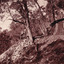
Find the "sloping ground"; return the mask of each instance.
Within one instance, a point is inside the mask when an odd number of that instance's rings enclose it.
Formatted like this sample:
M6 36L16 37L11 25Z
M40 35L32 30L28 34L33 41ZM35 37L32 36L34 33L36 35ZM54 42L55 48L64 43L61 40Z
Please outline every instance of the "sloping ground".
M38 64L64 64L64 40L61 40L61 39L56 40L57 40L48 45L45 47L42 50L43 44L41 43L41 44L38 44L39 46L38 46L38 52L34 49L34 47L30 47L30 49L28 49L28 51L25 54L26 57L23 58L18 60L15 64L16 64L18 63L21 64L22 63L22 64L37 64L38 63ZM28 58L32 56L33 58L31 59ZM36 46L35 46L36 47Z
M23 41L23 42L16 44L12 46L6 51L2 54L0 56L0 62L3 64L8 63L15 64L19 64L17 63L22 64L38 64L36 63L41 64L48 64L46 63L51 64L61 64L62 63L63 64L64 62L64 37L60 35L58 36L51 36L47 38L47 37L43 39L39 39L39 41L38 39L34 42L37 43L38 42L38 44L31 44L26 46L26 43L30 43L28 41L26 42ZM25 43L23 47L22 43Z
M64 64L64 41L60 39L59 39L55 41L50 44L42 50L39 52L41 52L40 55L42 55L41 61L37 63L42 64ZM42 46L41 45L41 47L42 47Z

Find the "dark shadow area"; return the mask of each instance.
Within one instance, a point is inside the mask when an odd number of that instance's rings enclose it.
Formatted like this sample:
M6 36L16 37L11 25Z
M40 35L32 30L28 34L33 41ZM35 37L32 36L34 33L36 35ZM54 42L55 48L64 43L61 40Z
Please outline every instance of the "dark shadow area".
M3 32L1 33L0 34L0 54L1 54L7 50L11 45L11 38L8 34L7 36L7 33Z

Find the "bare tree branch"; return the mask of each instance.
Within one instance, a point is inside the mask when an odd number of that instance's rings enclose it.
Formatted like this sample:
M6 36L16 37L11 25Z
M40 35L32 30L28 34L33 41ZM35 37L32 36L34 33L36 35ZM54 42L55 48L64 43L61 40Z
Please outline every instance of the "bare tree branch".
M29 13L27 5L27 0L23 0L24 7L25 7L26 19L26 25L27 23L26 28L28 32L28 35L31 43L32 41L33 43L32 35L30 30L30 26L29 17Z

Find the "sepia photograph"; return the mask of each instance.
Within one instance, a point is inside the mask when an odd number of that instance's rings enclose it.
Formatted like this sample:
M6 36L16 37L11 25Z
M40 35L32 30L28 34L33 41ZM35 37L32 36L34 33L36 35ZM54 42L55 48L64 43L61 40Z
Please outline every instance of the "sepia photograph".
M0 64L64 64L64 0L0 0Z

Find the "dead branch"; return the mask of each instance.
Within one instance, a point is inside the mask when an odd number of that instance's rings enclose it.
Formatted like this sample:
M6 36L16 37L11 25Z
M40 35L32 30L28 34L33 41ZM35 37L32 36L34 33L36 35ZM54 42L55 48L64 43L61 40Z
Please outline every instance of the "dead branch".
M25 18L26 22L26 28L28 32L28 37L29 35L30 42L33 42L32 36L30 28L30 24L29 17L29 13L27 5L27 1L25 0L23 0L24 7L25 7L26 19Z

